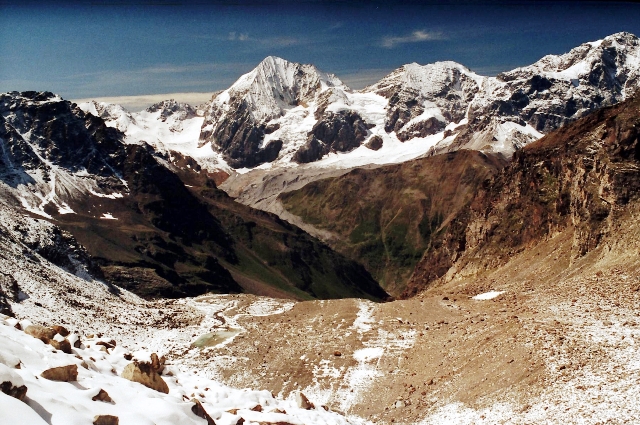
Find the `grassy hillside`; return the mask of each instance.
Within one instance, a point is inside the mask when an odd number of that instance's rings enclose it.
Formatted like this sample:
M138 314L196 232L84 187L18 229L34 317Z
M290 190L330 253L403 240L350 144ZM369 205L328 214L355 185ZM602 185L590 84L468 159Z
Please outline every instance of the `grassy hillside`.
M507 163L503 158L472 151L462 151L420 159L401 164L368 170L356 169L345 175L311 183L301 189L280 195L280 199L286 209L316 227L330 231L339 236L337 240L329 242L336 250L361 263L381 284L390 294L397 294L402 292L416 265L424 253L447 227L451 218L469 203L480 186Z

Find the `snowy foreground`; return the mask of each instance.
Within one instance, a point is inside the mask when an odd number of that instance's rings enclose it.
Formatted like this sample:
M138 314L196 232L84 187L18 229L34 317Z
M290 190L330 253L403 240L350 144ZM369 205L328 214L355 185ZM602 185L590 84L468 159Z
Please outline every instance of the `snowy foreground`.
M90 424L98 414L117 416L120 424L205 424L207 420L197 416L192 410L194 399L198 400L217 425L234 425L238 423L345 424L358 423L326 410L320 406L306 410L298 407L295 400L277 400L270 392L245 389L234 389L171 365L165 366L161 376L170 389L167 395L121 377L124 368L135 359L148 361L151 353L142 351L132 353L120 346L109 348L97 344L100 340L109 344L110 338L82 337L80 348L73 348L73 354L66 354L16 328L25 328L30 325L29 321L21 321L2 315L0 319L0 382L10 382L14 387L27 386L25 403L0 392L0 424ZM77 381L63 382L49 380L39 376L47 369L76 364L78 373ZM101 390L106 391L111 401L93 400ZM78 335L70 334L67 339L75 342Z

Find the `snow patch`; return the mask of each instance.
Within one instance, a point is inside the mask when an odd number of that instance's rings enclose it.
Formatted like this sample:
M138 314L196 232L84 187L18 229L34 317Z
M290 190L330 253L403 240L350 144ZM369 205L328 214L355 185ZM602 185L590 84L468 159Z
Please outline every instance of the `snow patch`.
M472 297L472 299L477 300L490 300L495 298L501 295L507 291L490 291L485 293L484 293L476 295L477 296Z

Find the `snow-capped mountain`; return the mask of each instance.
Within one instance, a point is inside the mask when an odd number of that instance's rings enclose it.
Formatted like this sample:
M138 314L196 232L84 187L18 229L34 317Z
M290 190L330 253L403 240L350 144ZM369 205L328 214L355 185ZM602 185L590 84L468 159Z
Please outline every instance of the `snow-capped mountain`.
M118 106L93 103L80 105L83 110L104 118L108 125L124 131L128 143L146 142L163 152L176 152L192 158L209 171L220 170L233 175L233 168L243 173L253 168L270 169L312 163L315 168L351 168L371 164L399 163L423 155L466 148L503 154L508 158L516 150L547 133L598 108L624 100L637 89L640 83L640 42L634 34L617 33L598 41L583 44L562 55L550 55L529 66L502 73L495 77L480 76L459 63L448 61L425 65L413 63L402 66L371 86L359 91L352 90L333 75L322 72L312 65L304 65L269 56L252 71L242 76L228 89L214 95L210 102L197 108L171 101L155 105L142 112L130 113Z
M305 65L289 62L283 59L270 56L265 59L252 71L244 75L228 89L217 95L212 101L206 113L200 136L201 144L213 142L216 150L224 154L227 161L235 168L250 167L275 160L279 155L284 142L279 139L266 140L264 136L277 130L283 124L276 122L278 118L302 109L308 112L309 104L317 104L320 94L336 89L340 92L348 89L336 76L320 72L312 65Z
M119 105L93 101L79 104L78 107L86 113L101 117L107 126L112 127L124 132L124 142L128 144L150 144L156 151L167 155L170 161L176 152L184 157L192 158L201 167L211 171L231 172L231 168L227 164L220 153L214 151L209 144L200 144L199 137L204 118L204 109L208 104L196 107L170 99L153 105L143 111L135 112L129 112Z
M118 198L128 191L127 185L122 179L122 170L120 166L125 154L122 142L122 134L105 126L102 119L86 114L52 93L16 92L0 95L0 180L6 184L0 186L3 197L10 197L28 211L49 218L51 213L61 214L74 213L70 205L72 199L89 194L104 198ZM23 190L26 185L30 190Z
M640 64L640 49L637 36L627 33L618 33L599 41L584 44L563 55L549 55L530 66L516 69L493 77L483 77L454 62L440 62L423 66L413 63L397 69L377 83L360 91L352 91L332 75L322 73L312 66L292 63L270 56L251 72L243 76L229 89L217 95L206 113L200 137L202 143L208 142L233 168L254 167L264 163L282 164L318 162L318 166L335 164L329 154L338 152L345 166L372 163L397 162L429 152L449 151L464 148L503 153L508 157L516 150L546 133L595 109L623 100L638 88ZM374 152L364 146L381 150Z
M550 55L529 66L515 69L485 80L482 89L474 98L467 112L466 127L461 127L457 137L446 150L465 148L503 152L509 154L531 141L596 109L622 101L632 95L640 86L640 42L637 36L627 33L617 33L598 41L583 44L562 55Z

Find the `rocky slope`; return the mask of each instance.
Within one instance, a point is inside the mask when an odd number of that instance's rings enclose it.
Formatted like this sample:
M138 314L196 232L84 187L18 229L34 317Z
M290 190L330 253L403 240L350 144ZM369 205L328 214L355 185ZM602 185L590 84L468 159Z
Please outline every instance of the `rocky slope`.
M454 153L433 156L396 165L372 169L356 169L342 176L309 183L301 189L281 194L279 198L286 211L300 217L304 222L331 233L328 240L332 247L364 265L389 293L400 294L413 271L425 251L448 225L451 219L468 204L486 179L496 174L507 163L502 157L475 151L462 150Z
M97 261L107 280L146 296L184 296L209 292L238 292L244 290L299 298L357 296L379 299L387 296L363 268L337 254L321 243L269 214L252 212L249 208L236 205L190 162L184 160L181 169L171 164L172 157L158 153L145 143L133 143L122 133L105 125L103 120L49 93L7 93L2 99L4 169L2 176L3 199L32 213L51 219L74 235ZM147 113L165 117L165 121L191 119L184 105L168 103L152 108Z
M552 133L516 153L511 165L478 192L468 208L464 209L451 223L439 245L430 247L417 267L406 295L414 294L437 279L471 275L503 265L510 257L562 232L569 232L571 236L570 258L577 259L599 246L620 220L636 202L640 178L639 170L640 94L616 106L602 109Z
M144 423L172 424L177 422L191 424L213 423L233 425L247 421L274 423L359 424L365 421L356 417L349 419L318 406L296 402L296 393L286 400L263 390L236 389L201 375L202 371L182 363L180 352L188 351L196 333L206 333L218 327L220 316L206 306L196 307L191 300L168 300L146 301L129 292L96 279L85 252L73 239L49 222L21 215L12 207L0 202L0 297L5 308L0 315L0 423L18 423L28 425L59 423L139 424Z

